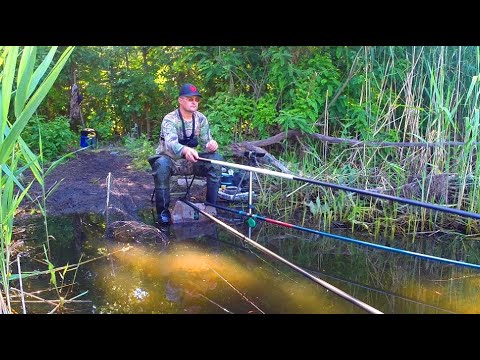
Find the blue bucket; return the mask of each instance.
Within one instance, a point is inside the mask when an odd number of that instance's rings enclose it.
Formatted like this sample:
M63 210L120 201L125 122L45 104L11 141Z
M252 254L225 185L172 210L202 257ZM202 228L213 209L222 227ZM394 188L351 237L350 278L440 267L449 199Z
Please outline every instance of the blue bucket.
M90 128L86 128L81 131L80 142L80 147L84 148L89 146L96 147L97 143L97 134L96 130Z

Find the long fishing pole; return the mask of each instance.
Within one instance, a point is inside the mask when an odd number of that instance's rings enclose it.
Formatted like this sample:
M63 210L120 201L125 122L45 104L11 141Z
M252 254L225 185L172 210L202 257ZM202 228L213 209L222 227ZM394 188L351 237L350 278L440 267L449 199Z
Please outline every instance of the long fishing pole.
M360 194L384 199L431 209L444 212L472 218L480 220L480 214L433 204L423 202L391 195L378 193L372 191L359 189L337 184L334 184L322 181L301 177L295 176L291 174L283 173L266 169L216 160L199 157L198 160L212 163L227 167L235 168L243 170L275 176L287 179L300 181L317 185L353 192Z
M241 210L233 209L216 204L206 203L206 205L212 206L224 210L236 213L242 216L249 217L285 227L295 229L320 235L365 246L412 256L415 256L420 258L442 262L471 268L480 269L480 265L471 263L448 259L401 249L378 244L375 244L359 240L313 229L269 218L256 214L250 214Z
M372 306L371 306L355 298L325 281L318 278L275 253L247 237L235 229L226 224L215 217L200 209L188 200L180 199L183 202L213 221L222 226L249 244L265 253L266 253L287 265L329 290L340 296L346 300L358 306L368 312L374 314L384 314Z

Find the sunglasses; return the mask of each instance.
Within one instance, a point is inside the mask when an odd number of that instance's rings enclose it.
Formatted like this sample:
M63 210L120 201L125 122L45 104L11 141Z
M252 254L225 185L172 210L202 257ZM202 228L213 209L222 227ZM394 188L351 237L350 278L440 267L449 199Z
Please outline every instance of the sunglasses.
M199 101L200 103L200 98L198 97L184 97L187 101L191 102L194 101L198 103Z

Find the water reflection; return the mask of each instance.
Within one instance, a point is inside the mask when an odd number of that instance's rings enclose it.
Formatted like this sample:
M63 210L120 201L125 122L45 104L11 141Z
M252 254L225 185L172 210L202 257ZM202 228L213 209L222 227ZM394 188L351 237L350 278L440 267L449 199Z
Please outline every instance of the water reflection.
M416 258L344 243L314 235L299 242L296 234L285 236L282 245L275 241L277 251L291 258L296 263L331 278L331 283L343 289L354 296L386 313L480 313L480 305L474 301L480 290L479 271ZM376 241L380 244L457 260L478 263L479 245L476 241L461 240L453 237L449 239L421 238L414 243L405 239L387 242ZM355 238L366 241L376 242L372 239L356 234ZM339 235L352 237L352 234L338 232ZM266 245L272 241L267 234L265 239Z
M49 229L55 240L50 242L55 266L101 257L97 260L81 265L75 276L75 293L88 292L86 296L92 303L69 307L71 311L90 313L229 314L293 313L322 314L365 314L363 310L340 298L286 266L245 245L237 238L214 224L205 223L198 227L172 227L168 229L169 243L167 247L152 243L134 243L127 247L123 244L105 241L102 237L105 227L102 218L93 216L50 218ZM475 301L480 292L479 272L466 269L353 245L288 229L265 225L256 227L252 236L254 240L340 289L385 313L480 313L480 305ZM417 239L414 244L403 239L386 245L458 260L465 259L478 263L479 253L476 243L457 240ZM40 277L23 284L30 291L48 288L48 277ZM45 308L31 303L26 307L28 312L46 312ZM39 264L32 260L24 269L40 269ZM42 239L41 226L33 239ZM372 241L355 234L355 238L367 241ZM247 234L244 228L238 228L242 233ZM73 277L73 271L65 276Z

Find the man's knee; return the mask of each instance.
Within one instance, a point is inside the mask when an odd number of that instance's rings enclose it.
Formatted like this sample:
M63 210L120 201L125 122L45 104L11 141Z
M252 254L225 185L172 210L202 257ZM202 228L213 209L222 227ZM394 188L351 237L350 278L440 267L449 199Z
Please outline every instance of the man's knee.
M224 158L220 153L216 152L214 153L213 153L210 159L220 161L224 161Z
M216 173L218 177L220 177L222 172L222 166L217 164L212 164L215 172ZM223 161L224 161L224 157L220 154L216 152L213 155L212 160Z
M217 152L213 152L215 153L203 153L199 154L200 156L210 160L213 160L224 161L224 157L219 153Z
M219 183L221 178L222 170L222 166L217 164L209 163L207 166L207 174L208 172L207 180L209 180L212 182ZM209 159L214 160L223 161L224 159L222 155L216 152L215 153L209 154Z
M209 153L204 157L211 160L224 161L224 158L220 153L216 152L214 153ZM212 169L216 172L216 173L221 174L221 165L210 163L208 165L209 170Z

